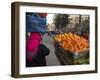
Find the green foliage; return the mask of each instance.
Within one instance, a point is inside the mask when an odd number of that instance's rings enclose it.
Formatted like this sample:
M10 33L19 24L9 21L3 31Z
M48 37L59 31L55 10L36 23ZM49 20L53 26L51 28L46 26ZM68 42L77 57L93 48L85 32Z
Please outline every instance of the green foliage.
M89 20L87 19L83 21L83 28L84 32L89 32Z
M54 17L54 21L53 21L55 25L55 26L57 29L61 29L65 27L66 27L69 22L69 15L67 14L56 14Z

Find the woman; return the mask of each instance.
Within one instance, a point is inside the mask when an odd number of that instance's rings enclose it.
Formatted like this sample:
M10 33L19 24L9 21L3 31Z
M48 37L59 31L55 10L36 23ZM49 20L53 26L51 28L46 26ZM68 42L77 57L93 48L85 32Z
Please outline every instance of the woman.
M41 44L41 42L42 38L40 33L36 32L31 32L29 37L27 38L26 45L26 67L30 67L39 66L46 66L46 63L45 56L49 55L50 50L43 44Z

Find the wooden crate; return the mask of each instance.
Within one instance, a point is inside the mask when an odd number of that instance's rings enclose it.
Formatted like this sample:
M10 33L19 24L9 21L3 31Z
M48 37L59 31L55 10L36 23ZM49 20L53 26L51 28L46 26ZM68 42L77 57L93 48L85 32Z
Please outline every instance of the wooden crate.
M67 65L80 64L89 64L89 49L88 48L81 51L82 52L76 53L78 52L73 52L66 50L65 50L60 46L58 42L55 41L54 43L55 47L55 53L62 64L66 65L69 64Z

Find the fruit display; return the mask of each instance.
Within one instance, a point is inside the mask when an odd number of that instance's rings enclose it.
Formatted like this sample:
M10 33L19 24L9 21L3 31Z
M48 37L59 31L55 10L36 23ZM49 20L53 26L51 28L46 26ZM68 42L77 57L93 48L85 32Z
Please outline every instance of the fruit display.
M55 41L59 43L62 47L63 49L68 50L72 52L80 52L85 50L89 48L89 41L83 37L72 33L70 31L69 33L59 34L55 35L54 40L55 38Z

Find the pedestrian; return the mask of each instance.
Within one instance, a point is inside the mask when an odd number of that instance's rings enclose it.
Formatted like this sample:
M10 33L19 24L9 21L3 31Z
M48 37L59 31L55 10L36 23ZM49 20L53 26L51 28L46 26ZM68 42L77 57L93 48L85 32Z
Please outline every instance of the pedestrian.
M36 32L31 32L29 37L27 38L26 45L26 67L30 67L41 66L46 66L46 61L45 56L49 55L50 51L45 45L41 43L42 37L40 33Z

